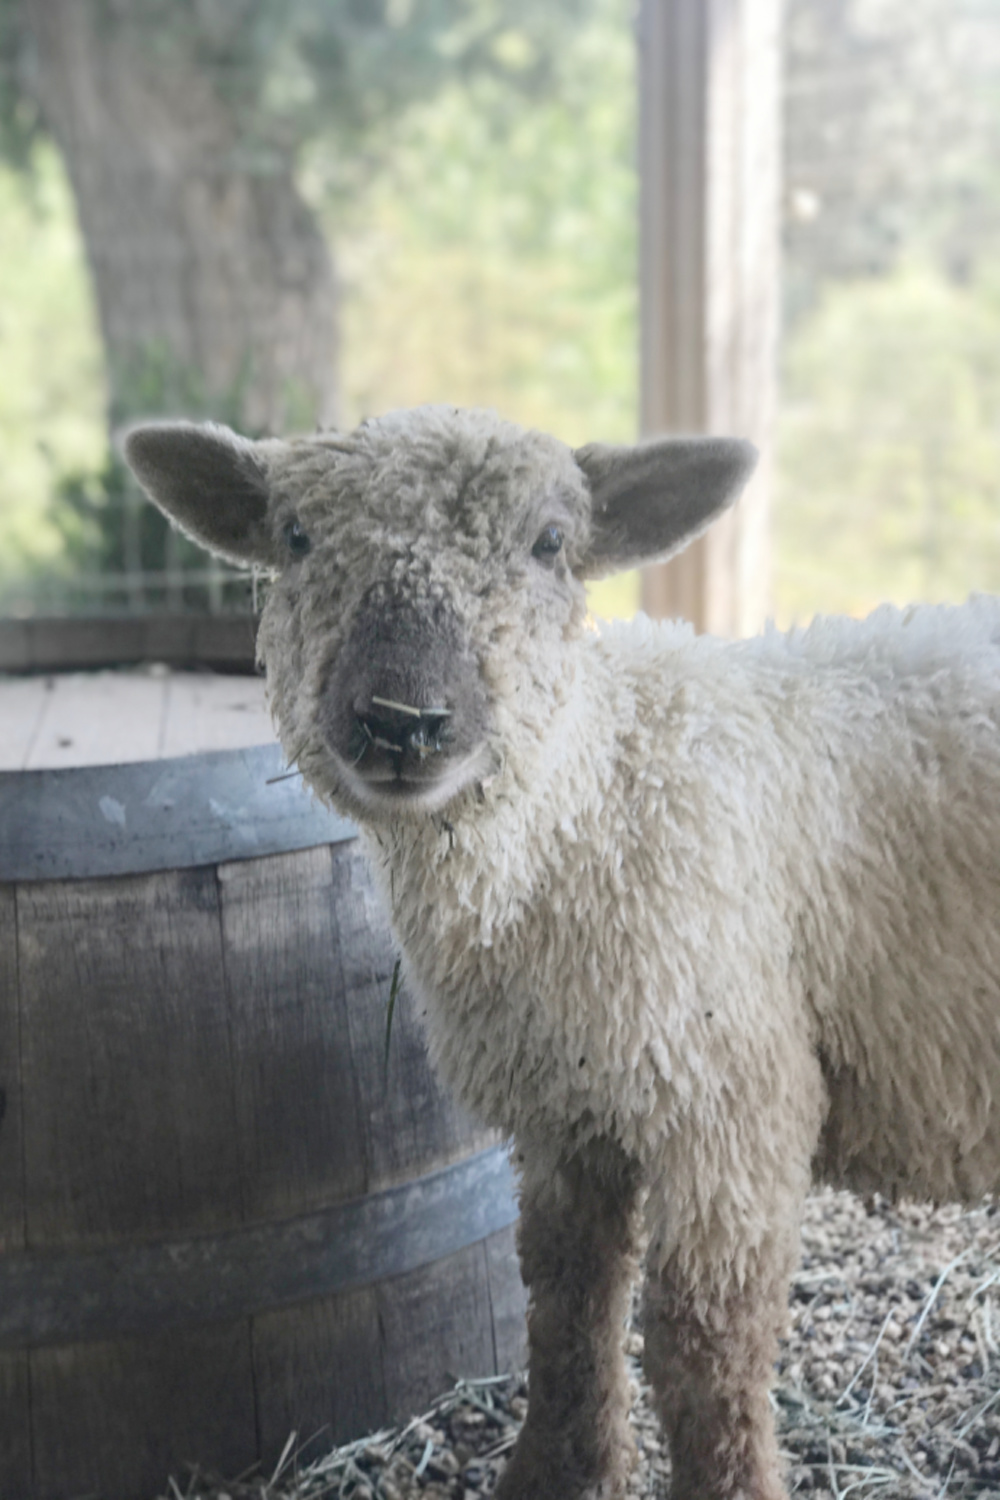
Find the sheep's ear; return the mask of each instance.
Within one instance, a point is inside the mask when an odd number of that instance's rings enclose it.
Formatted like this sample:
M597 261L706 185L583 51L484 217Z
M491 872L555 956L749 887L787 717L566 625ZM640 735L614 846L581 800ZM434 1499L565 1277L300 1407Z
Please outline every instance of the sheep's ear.
M221 425L180 422L160 422L135 425L123 436L123 455L150 499L184 532L206 548L235 562L275 566L278 562L276 548L267 528L269 484L257 445Z
M579 570L581 577L595 578L667 558L703 532L717 515L733 503L745 485L757 461L757 452L751 443L739 439L705 438L666 438L626 447L593 444L575 451L574 457L588 480L592 498L590 543Z

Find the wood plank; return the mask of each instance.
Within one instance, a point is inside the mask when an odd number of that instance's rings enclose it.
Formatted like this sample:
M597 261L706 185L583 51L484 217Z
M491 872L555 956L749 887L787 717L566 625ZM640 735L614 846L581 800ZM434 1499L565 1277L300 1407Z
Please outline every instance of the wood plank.
M405 1180L494 1143L496 1136L480 1126L447 1094L431 1069L416 1005L403 984L395 1003L387 1069L385 1065L386 1018L396 955L386 913L374 889L359 845L337 845L332 851L334 915L338 929L352 1051L362 1109L369 1191Z
M751 438L762 451L761 465L738 506L675 560L643 573L643 607L653 615L685 615L700 628L727 635L744 634L761 626L768 610L768 499L777 372L780 210L780 0L643 0L640 15L640 73L642 421L643 432L730 433Z
M0 1254L23 1249L25 1244L25 1201L23 1168L21 1046L18 985L16 890L12 884L0 884Z
M21 1124L22 1106L18 988L16 893L14 885L0 884L0 1256L25 1248L25 1207ZM30 1391L27 1354L22 1350L0 1350L0 1495L12 1500L32 1495L30 1408Z
M143 660L167 662L182 669L206 664L219 672L249 674L255 673L255 647L257 620L249 615L181 615L149 615L144 621Z
M460 1377L481 1377L496 1373L490 1311L489 1282L484 1245L480 1242L423 1268L380 1284L377 1289L379 1316L385 1345L384 1360L388 1409L392 1421L402 1421L422 1410L428 1401Z
M342 953L329 848L320 848L221 865L218 870L228 999L233 1040L236 1113L246 1213L252 1219L291 1215L364 1194L366 1178L361 1118L366 1106L359 1098L352 1062Z
M336 1445L373 1431L387 1423L388 1411L376 1289L365 1288L256 1317L253 1327L253 1355L262 1461L265 1472L278 1460L290 1431L305 1445L304 1462Z
M42 677L0 678L0 770L61 768L129 762L274 743L276 737L267 707L263 678L206 673L150 670L57 674Z
M240 748L275 742L276 736L267 705L263 679L245 676L225 676L208 673L177 673L166 677L166 708L157 752L162 758L215 750Z
M232 1073L216 881L212 870L193 869L83 882L22 884L17 895L21 970L21 1035L28 1243L33 1247L111 1244L119 1238L223 1227L241 1222L240 1180L234 1121Z
M53 685L45 718L33 742L24 769L40 769L123 763L157 759L166 692L165 680L152 675L103 672L58 675L50 679Z
M33 1490L30 1406L30 1390L27 1352L0 1350L0 1463L0 1494L7 1500L32 1500Z
M155 613L147 615L98 618L36 618L28 620L0 620L0 671L20 672L115 666L133 662L162 662L185 668L205 666L232 673L254 673L256 621L251 615L202 616L193 614Z
M0 679L0 770L17 771L25 768L33 745L39 733L51 696L51 678L26 678Z
M29 622L22 620L5 619L0 621L0 672L24 671L30 666Z
M185 1466L197 1463L234 1477L256 1461L257 1450L249 1327L242 1324L173 1333L159 1338L33 1350L31 1357L31 1382L37 1500L66 1500L67 1495L99 1495L102 1500L130 1500L167 1493L168 1475L176 1475L182 1494L186 1488Z
M496 1373L517 1372L527 1367L527 1292L521 1277L516 1241L516 1224L492 1234L484 1243L494 1335Z
M70 670L142 659L144 622L141 616L121 616L113 619L93 618L37 618L25 622L27 628L29 659L26 665L33 669Z

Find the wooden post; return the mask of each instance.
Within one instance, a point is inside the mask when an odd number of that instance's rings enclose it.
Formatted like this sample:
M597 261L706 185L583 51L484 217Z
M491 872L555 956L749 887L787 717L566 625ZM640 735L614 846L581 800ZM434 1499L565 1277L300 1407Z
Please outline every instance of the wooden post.
M700 629L733 637L762 625L769 605L768 495L771 471L771 434L775 402L779 288L780 104L780 0L642 0L640 15L641 329L643 433L728 433L752 438L762 452L760 467L739 506L681 556L642 574L642 607L652 616L685 616Z

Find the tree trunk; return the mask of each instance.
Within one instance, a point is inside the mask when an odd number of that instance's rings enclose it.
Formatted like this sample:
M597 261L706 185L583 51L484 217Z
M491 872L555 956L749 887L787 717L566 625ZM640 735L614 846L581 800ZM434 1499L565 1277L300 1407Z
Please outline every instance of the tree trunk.
M290 152L277 148L253 151L240 136L234 110L196 50L164 46L163 26L143 25L128 0L24 0L24 14L37 56L36 84L40 105L69 170L93 278L107 359L112 424L139 414L212 414L259 435L330 423L335 415L335 292L330 255L316 220L295 186Z

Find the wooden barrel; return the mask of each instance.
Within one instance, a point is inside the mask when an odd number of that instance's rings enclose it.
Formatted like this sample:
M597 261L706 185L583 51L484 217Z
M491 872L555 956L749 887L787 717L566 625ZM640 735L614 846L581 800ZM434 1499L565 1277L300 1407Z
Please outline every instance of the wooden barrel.
M315 805L296 778L284 779L258 679L156 670L0 678L0 1488L4 1500L55 1500L82 1494L147 1500L189 1462L233 1476L257 1461L273 1465L292 1430L325 1448L413 1412L453 1377L515 1368L523 1357L524 1299L513 1246L514 1198L505 1152L443 1095L428 1067L418 1021L404 989L398 997L386 1062L386 1020L395 954L351 825Z

